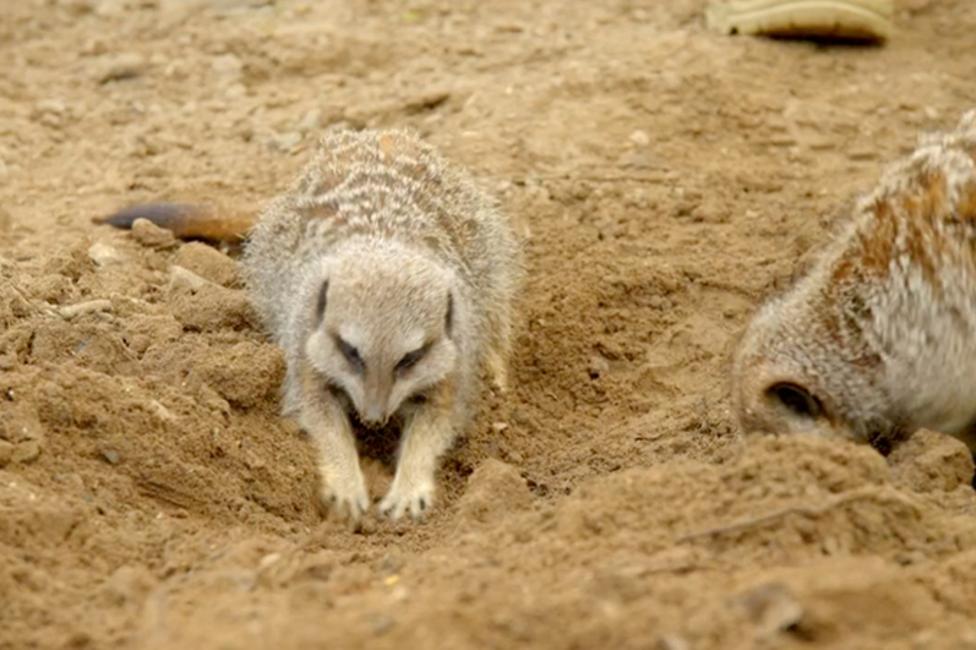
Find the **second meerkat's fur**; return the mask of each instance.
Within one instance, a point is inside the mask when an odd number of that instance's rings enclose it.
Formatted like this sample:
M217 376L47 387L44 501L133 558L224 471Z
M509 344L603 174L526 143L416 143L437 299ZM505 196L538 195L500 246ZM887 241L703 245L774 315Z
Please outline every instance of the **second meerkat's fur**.
M323 500L354 520L368 510L370 501L356 450L355 424L378 428L393 420L402 428L394 480L379 509L394 519L407 514L419 518L433 503L438 460L469 422L479 389L479 370L487 366L499 388L504 388L512 333L513 300L523 272L520 247L510 223L467 173L444 160L432 147L405 131L336 131L324 136L318 153L293 186L266 206L247 236L241 265L250 297L273 340L284 350L287 369L283 388L284 414L294 415L318 446ZM225 240L234 238L213 215L175 204L152 210L133 209L102 221L124 227L143 215L186 236Z
M743 428L773 432L831 432L871 442L898 439L924 427L955 435L974 448L973 428L976 423L976 113L968 112L952 132L925 137L913 153L889 168L874 191L859 201L852 219L822 253L811 270L791 290L765 304L749 324L733 360L733 401Z

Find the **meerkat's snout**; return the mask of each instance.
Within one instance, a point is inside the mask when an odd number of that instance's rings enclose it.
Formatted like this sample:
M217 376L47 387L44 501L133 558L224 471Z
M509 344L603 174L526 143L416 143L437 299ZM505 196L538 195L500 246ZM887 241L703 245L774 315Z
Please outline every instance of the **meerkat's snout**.
M382 372L371 372L365 383L363 402L359 407L360 420L369 427L378 428L384 426L392 415L390 402L391 382L384 377Z
M824 411L821 401L808 389L801 384L791 381L776 381L771 382L765 381L751 381L739 387L737 410L740 423L745 430L769 433L788 433L811 432L817 429L824 416Z
M741 426L747 431L780 434L799 434L832 435L846 432L838 431L830 410L830 396L786 358L770 358L759 350L758 338L753 331L751 336L746 336L735 360L733 377L734 385L734 405Z
M745 410L745 418L752 428L764 431L788 433L810 432L814 433L823 432L829 428L829 422L822 400L804 385L793 381L775 381L758 389L758 393L751 398L752 405Z

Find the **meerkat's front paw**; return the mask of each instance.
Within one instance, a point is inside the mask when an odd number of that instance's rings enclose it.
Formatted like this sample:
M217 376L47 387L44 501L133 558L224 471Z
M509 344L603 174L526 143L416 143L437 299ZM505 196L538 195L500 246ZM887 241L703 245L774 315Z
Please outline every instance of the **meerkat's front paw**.
M380 512L385 516L395 521L401 518L408 513L415 520L419 519L433 506L435 487L432 479L402 480L398 476L387 494L379 504Z
M362 476L345 480L338 480L334 477L323 476L322 485L320 496L324 505L341 518L356 522L365 514L369 507L369 496Z

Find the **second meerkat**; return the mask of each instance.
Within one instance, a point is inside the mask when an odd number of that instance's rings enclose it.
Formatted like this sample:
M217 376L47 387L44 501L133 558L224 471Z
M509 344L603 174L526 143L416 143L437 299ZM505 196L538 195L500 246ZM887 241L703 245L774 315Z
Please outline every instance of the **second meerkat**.
M803 431L834 433L870 442L898 440L923 427L957 436L976 451L976 400L976 111L967 113L953 131L924 138L915 152L888 168L877 188L859 202L852 219L819 257L812 270L784 295L768 302L751 321L735 354L733 372L733 399L742 425L747 429L786 433Z
M318 446L322 500L354 520L370 509L370 499L358 459L354 426L381 427L393 420L401 425L401 437L394 479L378 508L392 518L419 517L434 504L437 461L469 422L479 387L479 369L488 367L500 387L506 386L506 366L510 350L514 297L522 275L521 247L508 220L466 172L451 164L411 133L400 131L337 131L323 137L317 157L308 164L293 187L270 203L248 234L241 263L250 297L273 340L284 350L287 368L283 391L285 415L294 415ZM181 234L224 239L240 232L228 232L219 216L197 213L185 205L123 212L107 222L125 226L142 215Z

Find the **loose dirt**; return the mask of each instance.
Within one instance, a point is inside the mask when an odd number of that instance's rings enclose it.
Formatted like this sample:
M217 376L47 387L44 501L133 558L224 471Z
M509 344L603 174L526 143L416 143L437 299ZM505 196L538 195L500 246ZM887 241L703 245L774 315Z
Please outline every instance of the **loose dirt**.
M704 30L701 1L519 2L303 2L136 0L38 0L4 4L0 30L0 466L0 648L514 647L561 648L976 648L976 506L971 458L958 442L926 431L888 456L843 441L746 436L729 412L727 354L756 303L785 284L827 236L856 192L870 189L886 161L911 149L919 132L949 126L976 103L975 5L967 0L912 1L899 6L897 36L885 47L856 47L717 36ZM93 226L89 219L133 202L162 199L216 203L229 212L254 210L293 180L322 129L337 126L410 126L477 174L516 219L528 242L530 278L525 291L510 396L487 398L476 423L442 466L439 506L422 525L368 521L360 533L322 516L316 505L313 454L298 428L276 416L282 357L257 328L231 256L148 229L131 234ZM373 494L382 494L390 469L374 458L366 466Z

